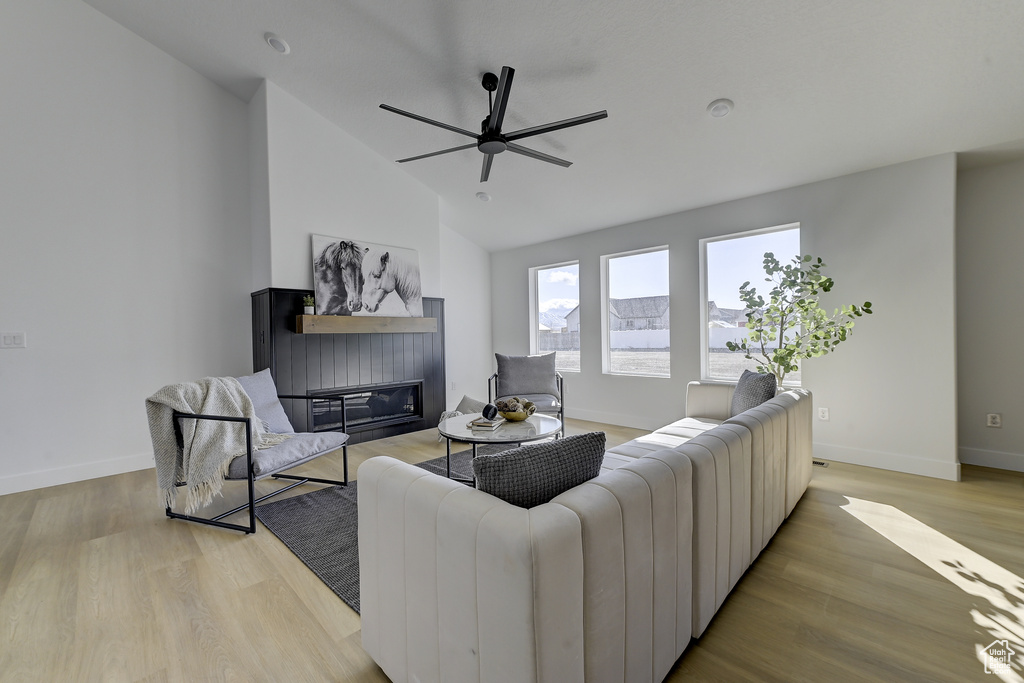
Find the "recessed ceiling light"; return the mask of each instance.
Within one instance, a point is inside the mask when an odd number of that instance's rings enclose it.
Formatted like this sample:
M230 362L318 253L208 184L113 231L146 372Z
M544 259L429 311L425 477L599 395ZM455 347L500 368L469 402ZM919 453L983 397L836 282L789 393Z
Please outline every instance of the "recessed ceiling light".
M484 202L488 202L491 198L489 194L481 191L476 193L476 197L480 200Z
M708 113L715 118L721 118L727 116L732 111L734 104L730 99L721 98L710 103L707 108Z
M283 39L272 33L269 32L264 35L265 40L273 49L282 54L290 54L290 46Z

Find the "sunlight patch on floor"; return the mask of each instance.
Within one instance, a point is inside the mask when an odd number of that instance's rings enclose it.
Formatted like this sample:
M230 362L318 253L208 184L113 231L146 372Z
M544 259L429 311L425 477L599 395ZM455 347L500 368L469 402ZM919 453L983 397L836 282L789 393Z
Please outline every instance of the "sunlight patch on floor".
M970 611L976 625L988 634L987 642L974 644L979 662L1006 683L1024 683L1020 674L1024 653L1024 581L1020 577L892 506L847 496L848 504L841 506L848 513L911 555L967 593L988 602L988 606ZM1006 666L989 654L989 647L1005 640L1013 654L1010 664Z

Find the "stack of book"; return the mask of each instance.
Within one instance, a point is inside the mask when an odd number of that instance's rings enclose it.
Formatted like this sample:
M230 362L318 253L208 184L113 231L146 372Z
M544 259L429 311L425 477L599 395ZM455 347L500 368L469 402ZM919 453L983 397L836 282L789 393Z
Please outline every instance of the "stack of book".
M505 421L503 417L498 416L493 419L489 420L481 416L469 422L467 426L472 430L477 431L492 431Z

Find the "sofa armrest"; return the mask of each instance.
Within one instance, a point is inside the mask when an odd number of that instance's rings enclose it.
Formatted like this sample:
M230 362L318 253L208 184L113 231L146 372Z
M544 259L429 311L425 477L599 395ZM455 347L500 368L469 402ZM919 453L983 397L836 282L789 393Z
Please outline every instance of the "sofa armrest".
M563 506L549 503L527 510L509 504L488 494L384 455L366 460L358 470L358 519L362 637L363 647L394 681L476 680L480 671L499 671L518 681L583 681L583 564L582 533L577 515Z
M690 381L687 387L686 404L686 417L700 417L718 420L725 420L730 418L732 398L736 387L735 383L720 383L701 381Z

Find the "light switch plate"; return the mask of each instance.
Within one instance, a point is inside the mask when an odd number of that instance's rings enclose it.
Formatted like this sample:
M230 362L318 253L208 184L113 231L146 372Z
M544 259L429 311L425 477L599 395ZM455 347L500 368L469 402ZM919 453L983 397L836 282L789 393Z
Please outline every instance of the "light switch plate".
M23 348L27 348L26 335L24 332L2 332L0 335L0 348L4 349Z

